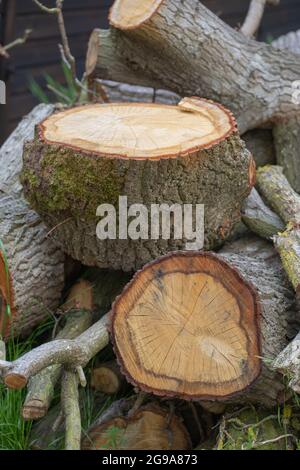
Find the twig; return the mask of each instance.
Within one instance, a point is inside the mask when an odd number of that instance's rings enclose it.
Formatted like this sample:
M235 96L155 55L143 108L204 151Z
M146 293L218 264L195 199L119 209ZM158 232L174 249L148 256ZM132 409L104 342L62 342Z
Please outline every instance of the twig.
M33 0L34 3L43 11L50 14L57 14L58 12L58 8L50 8L44 5L38 0Z
M21 45L25 43L30 35L32 31L31 29L26 29L22 37L16 39L10 43L4 46L3 47L0 43L0 56L3 56L4 58L8 58L10 57L7 51L19 45Z
M259 28L263 17L265 8L267 3L274 5L278 5L281 0L252 0L250 4L246 18L244 23L239 31L247 37L253 37Z
M65 59L68 64L71 72L75 83L77 77L76 72L76 62L74 56L72 55L66 30L63 12L63 0L56 0L56 8L48 8L38 0L33 0L36 5L43 11L50 14L56 14L57 16L58 25L62 42L62 46L63 50L62 58Z

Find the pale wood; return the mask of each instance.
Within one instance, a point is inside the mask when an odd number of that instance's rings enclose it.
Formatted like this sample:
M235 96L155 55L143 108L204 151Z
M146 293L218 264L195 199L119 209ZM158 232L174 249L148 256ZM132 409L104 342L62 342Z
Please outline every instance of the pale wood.
M260 346L258 324L259 311L256 295L251 286L244 282L234 270L213 255L186 252L172 255L150 264L136 275L113 307L113 338L118 358L128 379L144 390L161 395L181 396L187 398L225 398L246 388L253 382L260 372Z
M92 370L91 375L91 386L98 391L107 394L112 395L120 392L124 388L126 381L124 376L121 372L119 367L115 360L113 360L106 363L99 364Z
M186 243L183 238L163 240L160 233L158 239L141 239L136 241L124 236L104 240L97 237L97 226L101 219L97 214L98 207L103 203L113 205L119 218L119 196L126 196L128 205L136 203L145 205L149 215L154 204L181 204L205 204L204 248L211 249L220 246L230 235L233 228L240 219L240 209L243 201L248 195L254 183L255 171L253 158L238 134L235 121L231 113L220 105L203 99L194 97L182 100L177 106L134 103L91 105L60 112L45 120L37 129L35 139L24 146L24 167L22 178L27 198L48 225L51 238L70 256L86 265L129 271L138 269L146 263L166 253L179 249L185 249ZM193 216L195 224L195 210Z
M224 139L233 129L234 125L231 115L220 106L200 99L186 98L180 102L178 106L151 104L118 103L101 105L90 105L69 110L53 115L46 120L42 126L43 137L47 142L58 143L75 147L88 151L118 156L138 158L173 156L187 152L193 149L205 148L215 142Z
M121 28L125 30L134 28L141 24L152 16L162 3L162 0L145 0L138 2L133 2L130 0L116 0L111 8L109 18L110 18L110 22L113 26Z
M82 448L86 450L105 450L109 449L128 450L176 450L185 450L190 449L190 442L186 428L181 421L176 415L170 416L168 410L156 405L148 405L141 408L130 417L122 416L118 416L107 421L99 425L92 426L82 444ZM118 427L119 431L115 438L114 443L110 437L109 429Z

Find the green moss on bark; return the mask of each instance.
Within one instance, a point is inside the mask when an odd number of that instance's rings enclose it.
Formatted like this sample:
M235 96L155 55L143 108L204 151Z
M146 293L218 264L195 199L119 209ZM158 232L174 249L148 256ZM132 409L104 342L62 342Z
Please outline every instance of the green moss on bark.
M38 149L42 153L41 158L33 160L37 153L37 144L28 143L25 148L24 155L24 168L21 179L26 195L33 206L46 213L53 212L63 212L75 217L81 215L84 208L85 217L89 220L95 218L96 210L99 205L105 203L116 204L124 182L124 171L117 172L114 160L97 156L80 154L71 149L63 149L58 146L40 145Z

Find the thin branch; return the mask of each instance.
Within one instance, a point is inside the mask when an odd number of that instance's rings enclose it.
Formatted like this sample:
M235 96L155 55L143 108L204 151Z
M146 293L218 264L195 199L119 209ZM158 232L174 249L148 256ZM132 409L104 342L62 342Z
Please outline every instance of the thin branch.
M0 56L2 56L5 58L9 58L9 55L7 51L19 45L21 45L25 43L30 35L32 31L31 29L26 29L22 37L16 39L10 43L4 46L3 47L0 43Z
M38 0L33 0L34 3L43 11L50 14L57 14L58 12L58 8L50 8L44 5Z
M244 23L239 31L247 37L253 37L259 28L263 17L266 4L277 5L279 4L280 0L251 0L248 12Z

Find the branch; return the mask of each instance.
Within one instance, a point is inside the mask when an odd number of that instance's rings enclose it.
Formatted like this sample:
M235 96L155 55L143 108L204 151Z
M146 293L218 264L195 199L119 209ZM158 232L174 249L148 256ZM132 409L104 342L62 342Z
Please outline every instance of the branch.
M110 321L110 314L108 313L83 333L74 340L57 340L46 343L25 354L15 361L11 363L0 362L0 370L3 369L2 373L6 386L13 389L21 389L26 385L30 377L38 373L43 369L54 364L60 364L72 367L84 366L102 349L109 343L108 324Z
M32 31L31 29L26 29L22 37L16 39L10 43L4 46L3 47L0 43L0 56L5 57L3 58L8 58L10 57L7 51L19 45L20 45L24 44L27 40Z
M274 5L278 5L280 0L252 0L250 4L248 12L244 23L240 29L241 33L250 38L253 37L259 28L263 17L265 8L267 3Z
M58 25L62 41L63 57L67 62L69 66L72 73L72 76L75 82L77 77L76 74L76 62L74 56L72 55L66 30L64 18L63 13L63 0L56 0L56 8L49 8L44 5L38 0L33 0L34 3L43 11L50 14L57 14Z
M78 378L76 372L69 370L65 370L62 379L61 398L62 410L64 415L66 432L65 437L65 450L80 450L81 436L81 420L79 403L78 384Z
M50 8L44 5L38 0L33 0L34 3L43 11L50 14L57 14L58 12L58 8Z

